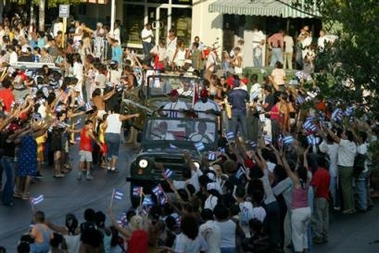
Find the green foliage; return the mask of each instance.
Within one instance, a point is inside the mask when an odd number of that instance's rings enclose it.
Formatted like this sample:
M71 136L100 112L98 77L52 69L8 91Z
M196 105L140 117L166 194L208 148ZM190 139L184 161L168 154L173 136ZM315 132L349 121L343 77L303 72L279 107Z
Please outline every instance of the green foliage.
M310 9L316 4L319 8L326 31L335 24L339 24L340 30L336 31L339 38L338 42L331 46L327 47L324 53L318 55L315 62L318 74L316 76L316 83L320 88L323 95L328 98L338 98L348 102L352 100L366 103L371 108L377 108L379 104L377 97L379 89L379 48L376 44L379 34L379 6L377 0L293 0L294 4L302 5ZM370 92L370 96L363 98L363 91ZM379 110L371 110L378 118L379 114Z
M45 0L46 3L48 3L48 7L50 8L52 7L56 7L60 4L74 4L72 5L80 4L81 2L81 0ZM11 0L11 2L14 2L19 4L22 5L27 4L25 3L30 2L27 0ZM42 0L32 0L32 1L35 5L39 5L41 1Z

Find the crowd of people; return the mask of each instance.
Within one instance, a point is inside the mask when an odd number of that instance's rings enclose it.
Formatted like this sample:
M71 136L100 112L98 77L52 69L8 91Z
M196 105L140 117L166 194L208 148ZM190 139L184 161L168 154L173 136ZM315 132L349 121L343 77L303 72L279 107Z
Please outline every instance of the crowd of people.
M1 119L0 123L1 151L0 182L5 182L2 193L2 205L13 206L13 198L30 199L30 181L37 177L42 177L42 164L49 159L57 180L73 169L69 157L69 147L79 141L79 164L77 180L92 180L91 162L103 165L111 173L117 173L117 162L123 121L140 115L123 115L120 111L120 98L144 82L137 74L148 72L189 71L205 78L200 91L200 100L194 105L195 111L205 111L197 117L222 117L223 133L216 155L216 161L208 161L206 154L200 167L195 167L188 153L182 154L191 166L183 169L182 180L164 179L173 192L166 203L157 203L140 193L143 200L138 208L129 210L119 221L111 209L107 210L111 226L107 227L105 210L96 212L88 208L84 214L85 221L79 225L78 217L67 213L65 224L61 226L46 220L43 211L35 211L32 230L19 241L18 252L106 252L207 252L211 253L258 252L282 252L288 245L296 252L312 252L312 243L328 243L329 205L345 214L368 211L373 205L369 192L370 157L369 144L376 140L377 132L376 121L364 107L351 101L340 101L335 98L327 99L320 93L309 72L299 72L294 79L286 78L279 48L284 46L276 36L271 40L273 73L264 75L264 82L260 83L256 74L249 76L243 75L241 48L237 46L230 55L229 66L222 75L217 71L218 57L214 46L204 55L204 46L197 36L189 49L176 36L174 30L170 30L168 36L157 45L152 45L151 25L147 24L141 35L146 58L139 59L127 49L122 50L118 20L113 31L99 23L94 31L77 20L73 28L68 30L67 39L62 42L62 32L58 30L46 33L23 27L22 23L0 25L1 63ZM178 105L179 91L173 90L168 94L167 108ZM28 72L28 62L40 62L37 72ZM256 60L262 40L258 38L254 46ZM161 115L172 117L185 117L180 111L174 115ZM156 163L157 169L165 169L163 164ZM75 139L75 132L80 134L80 140ZM304 88L307 81L313 88ZM218 113L210 115L208 109ZM84 124L79 121L85 117Z

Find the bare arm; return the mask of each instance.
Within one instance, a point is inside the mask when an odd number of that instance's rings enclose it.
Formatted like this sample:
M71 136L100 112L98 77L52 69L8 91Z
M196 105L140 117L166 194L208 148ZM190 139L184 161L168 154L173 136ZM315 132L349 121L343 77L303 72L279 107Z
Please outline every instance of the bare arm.
M140 114L138 113L134 114L126 115L120 115L119 119L121 120L119 121L129 120L127 119L136 118L140 116Z

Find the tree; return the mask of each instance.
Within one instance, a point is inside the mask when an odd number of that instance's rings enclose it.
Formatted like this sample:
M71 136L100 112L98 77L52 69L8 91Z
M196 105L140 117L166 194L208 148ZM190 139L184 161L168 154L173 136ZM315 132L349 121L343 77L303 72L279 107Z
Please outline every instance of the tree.
M379 93L379 86L378 82L379 78L379 48L376 43L379 36L379 6L377 0L295 0L294 6L301 7L310 10L316 5L321 15L326 30L333 30L333 33L339 36L339 40L334 44L328 46L324 52L318 55L315 61L317 68L316 82L324 96L341 99L347 103L352 99L360 103L365 103L376 118L379 118L379 110L372 110L379 105L379 101L377 97ZM364 94L371 94L365 97Z
M48 4L48 8L56 7L60 4L73 4L71 5L79 4L83 1L79 0L47 0L49 1L43 0L17 0L11 0L11 2L15 2L21 5L25 5L27 2L31 2L31 4L37 5L39 8L39 20L38 27L40 31L44 31L45 27L45 15L46 3Z

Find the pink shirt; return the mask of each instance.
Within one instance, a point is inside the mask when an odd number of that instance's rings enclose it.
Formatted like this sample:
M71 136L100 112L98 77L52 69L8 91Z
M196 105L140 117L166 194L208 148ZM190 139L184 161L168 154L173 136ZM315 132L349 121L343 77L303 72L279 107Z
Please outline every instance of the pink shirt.
M273 48L280 48L278 47L282 48L284 44L284 40L283 35L282 33L276 33L274 34L270 37L269 37L268 41L272 47Z

